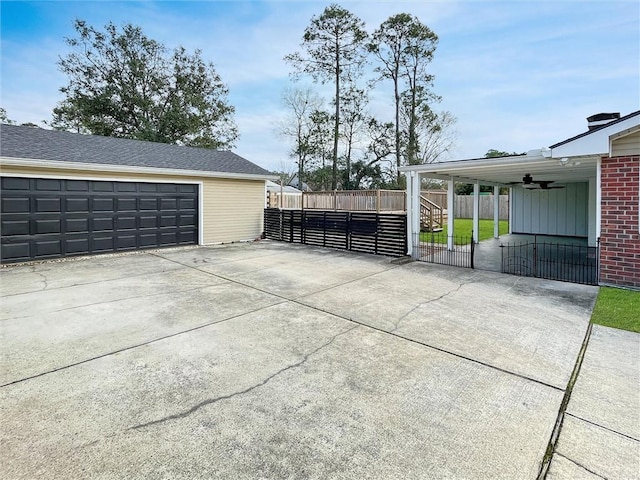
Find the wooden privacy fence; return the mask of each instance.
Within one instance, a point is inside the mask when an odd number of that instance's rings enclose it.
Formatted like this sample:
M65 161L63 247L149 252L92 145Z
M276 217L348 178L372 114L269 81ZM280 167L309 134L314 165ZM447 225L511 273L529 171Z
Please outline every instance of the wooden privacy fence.
M302 209L302 193L291 193L285 192L269 191L267 194L267 207L270 208L297 209Z
M334 191L308 192L303 192L302 201L302 208L305 210L320 210L378 212L400 212L406 210L406 192L399 190L338 190Z
M473 201L474 197L471 195L455 195L455 218L473 218ZM479 198L479 219L493 219L494 215L494 195L481 195ZM508 207L508 195L499 195L499 220L508 220L509 216Z
M407 247L406 214L384 214L369 212L348 212L297 210L285 210L266 208L264 215L264 234L267 239L318 246L397 257L406 255Z

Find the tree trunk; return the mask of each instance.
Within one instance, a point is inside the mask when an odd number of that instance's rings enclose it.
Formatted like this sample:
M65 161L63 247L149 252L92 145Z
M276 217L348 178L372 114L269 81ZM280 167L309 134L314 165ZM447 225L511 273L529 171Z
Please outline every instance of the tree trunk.
M333 154L332 179L332 190L337 190L337 171L338 151L340 116L340 60L339 56L340 50L336 41L336 71L335 94L335 114L334 131Z

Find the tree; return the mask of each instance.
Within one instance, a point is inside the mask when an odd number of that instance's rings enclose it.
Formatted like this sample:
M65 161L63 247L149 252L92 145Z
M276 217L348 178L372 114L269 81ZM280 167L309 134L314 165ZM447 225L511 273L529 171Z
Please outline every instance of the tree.
M518 154L517 152L508 153L510 152L495 150L497 149L489 149L485 155L485 158L493 158L506 156L523 155L527 153Z
M390 79L393 83L395 114L395 153L397 169L402 165L402 153L404 145L407 163L412 164L417 155L418 149L417 129L418 109L426 102L437 99L428 88L432 86L433 76L427 73L426 66L431 62L438 40L437 35L415 17L409 14L403 13L389 17L374 33L367 49L379 60L375 70L380 75L380 79ZM404 108L407 120L406 141L402 142L401 123L401 112ZM401 181L399 169L397 171L398 183Z
M415 133L413 141L415 150L413 153L412 158L408 160L407 164L421 164L434 163L440 161L444 155L448 154L452 149L455 143L455 135L454 126L457 120L451 112L445 111L437 113L432 110L427 104L423 104L417 111L414 120L414 127ZM408 132L410 120L410 113L408 110L402 118Z
M304 55L298 52L285 56L285 60L293 66L296 71L294 75L307 74L311 76L315 82L327 83L332 82L334 86L334 111L332 169L332 189L337 188L338 147L339 143L341 119L341 95L344 90L343 83L347 83L352 81L361 74L361 68L366 59L365 50L365 43L367 36L362 20L338 5L332 4L324 10L321 15L312 17L310 25L305 29L301 46L305 51Z
M2 124L6 124L11 125L16 123L13 120L9 119L6 111L4 108L0 107L0 123Z
M145 36L140 28L128 23L119 30L113 23L108 23L103 31L99 31L82 20L76 20L74 27L78 37L65 39L72 51L58 62L59 69L68 76L68 84L59 90L67 96L54 109L54 118L52 124L54 128L102 135L221 149L231 148L238 136L237 128L232 118L235 109L227 102L228 91L212 64L203 61L200 49L191 54L182 47L170 51L162 44Z
M343 121L341 127L341 136L345 143L344 162L344 177L342 185L343 189L352 189L352 160L353 150L359 135L364 128L367 120L365 109L368 103L368 96L365 91L354 86L349 86L341 100L343 106L342 113Z
M322 99L310 89L286 89L283 95L283 102L288 111L288 117L279 127L279 133L284 136L292 139L293 145L290 155L296 159L298 184L301 186L306 179L305 175L309 160L314 156L316 146L313 142L314 130L316 126L314 122L314 117L322 106Z

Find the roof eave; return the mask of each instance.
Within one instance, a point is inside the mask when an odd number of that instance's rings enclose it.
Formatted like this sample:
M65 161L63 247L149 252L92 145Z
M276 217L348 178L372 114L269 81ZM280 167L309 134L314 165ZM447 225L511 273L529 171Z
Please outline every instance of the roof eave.
M196 170L168 169L164 168L130 166L92 163L70 162L37 159L0 156L0 165L6 166L40 168L78 170L93 172L104 172L170 176L189 177L221 178L243 180L259 180L263 181L276 179L279 177L272 175L206 171Z

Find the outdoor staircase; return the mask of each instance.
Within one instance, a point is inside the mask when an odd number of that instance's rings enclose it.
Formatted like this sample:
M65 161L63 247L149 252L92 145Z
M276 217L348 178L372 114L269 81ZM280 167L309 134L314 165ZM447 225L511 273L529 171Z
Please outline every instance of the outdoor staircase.
M420 194L420 228L422 232L439 232L443 230L443 226L446 221L446 215L444 212L443 208Z

